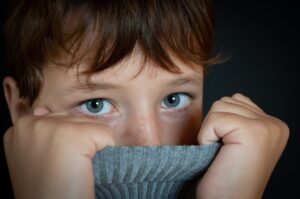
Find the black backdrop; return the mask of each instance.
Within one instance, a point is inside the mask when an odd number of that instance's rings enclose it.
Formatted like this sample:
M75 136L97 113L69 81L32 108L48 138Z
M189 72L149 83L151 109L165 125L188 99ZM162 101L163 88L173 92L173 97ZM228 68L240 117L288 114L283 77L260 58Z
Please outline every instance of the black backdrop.
M236 92L240 92L250 97L269 114L279 117L289 125L291 134L288 144L271 177L263 198L298 198L300 194L300 190L297 185L300 176L297 171L300 166L297 156L300 152L299 127L296 123L300 100L298 93L300 90L300 80L297 76L296 70L299 66L298 62L299 56L299 27L300 23L297 19L299 14L296 11L296 1L287 0L283 3L280 1L266 1L215 0L216 13L217 19L217 45L226 55L231 57L226 63L220 64L213 67L208 74L205 81L204 102L204 111L207 112L212 102L225 95L229 96ZM0 198L3 199L12 197L3 150L2 140L0 141ZM6 129L10 126L9 116L4 99L2 86L1 88L0 101L1 110L0 121L0 133L4 133ZM6 75L3 37L1 34L0 47L0 80ZM3 21L3 12L6 2L1 1L1 28Z

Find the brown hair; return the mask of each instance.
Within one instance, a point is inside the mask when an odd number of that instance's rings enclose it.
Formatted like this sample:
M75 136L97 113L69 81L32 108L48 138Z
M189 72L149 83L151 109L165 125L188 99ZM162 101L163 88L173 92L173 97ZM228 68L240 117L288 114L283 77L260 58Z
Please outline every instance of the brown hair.
M179 72L178 68L172 61L168 52L170 52L184 62L205 66L215 63L218 57L212 54L214 35L214 18L211 0L14 0L10 3L5 29L5 33L7 48L8 64L11 74L17 82L20 92L20 96L28 100L31 105L38 95L43 78L42 77L43 66L50 62L54 62L63 52L72 56L72 60L69 66L73 66L77 62L91 49L96 49L94 58L87 74L92 74L106 69L113 66L131 53L136 45L140 46L146 58L150 59L166 70L173 72ZM88 37L92 41L87 44Z

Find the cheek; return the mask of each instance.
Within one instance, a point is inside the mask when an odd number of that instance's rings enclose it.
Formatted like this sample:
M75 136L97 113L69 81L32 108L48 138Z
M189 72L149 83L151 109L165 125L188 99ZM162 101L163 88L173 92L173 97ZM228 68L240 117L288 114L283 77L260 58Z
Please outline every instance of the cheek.
M178 145L192 145L197 144L197 138L201 125L201 114L202 113L198 112L187 116L180 119L168 121L163 122L163 127L164 131L163 138L165 144Z
M117 145L143 145L147 144L151 145L156 139L159 139L159 145L197 145L197 138L201 125L201 111L197 109L193 111L182 115L174 114L167 115L165 114L152 120L158 123L142 123L140 119L134 118L120 117L113 121L105 122L108 125L114 129L114 138L116 141ZM150 119L146 121L152 121Z

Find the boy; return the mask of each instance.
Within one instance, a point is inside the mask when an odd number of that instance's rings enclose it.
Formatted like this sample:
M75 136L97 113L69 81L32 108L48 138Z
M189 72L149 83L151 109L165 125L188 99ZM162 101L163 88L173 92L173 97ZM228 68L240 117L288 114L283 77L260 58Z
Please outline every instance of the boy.
M210 1L205 0L89 1L74 1L70 0L50 1L35 0L31 2L19 0L12 3L10 13L6 25L6 34L8 53L8 61L11 71L11 76L4 79L5 94L14 126L5 133L5 150L14 191L16 198L94 198L94 191L91 160L96 152L109 145L116 146L126 145L137 146L212 144L221 140L224 144L209 168L197 185L197 198L260 198L271 174L288 140L288 128L285 123L265 113L250 99L240 94L236 94L231 97L225 97L214 103L207 115L202 122L202 96L203 76L208 65L216 62L217 58L211 55L213 44L213 15Z

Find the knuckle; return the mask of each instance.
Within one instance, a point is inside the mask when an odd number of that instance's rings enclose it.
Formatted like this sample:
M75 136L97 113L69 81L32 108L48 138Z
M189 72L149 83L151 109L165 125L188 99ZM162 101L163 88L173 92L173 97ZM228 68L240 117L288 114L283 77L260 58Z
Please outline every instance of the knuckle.
M282 130L283 132L283 126L284 126L282 121L277 118L271 116L267 121L268 122L266 122L268 126L270 131L274 133L281 133Z
M290 130L287 124L284 122L284 127L283 128L284 130L283 131L286 138L287 139L288 139L290 134Z
M269 118L261 120L257 120L255 123L256 135L257 139L263 140L267 142L272 142L272 140L278 144L281 143L285 143L289 136L289 129L286 123L276 118L270 117L272 118Z
M280 135L281 139L285 139L287 140L289 136L289 132L290 132L288 125L283 121L277 118L274 118L273 122L274 120L273 125L274 131L278 132L281 136Z
M3 141L5 147L8 143L9 143L12 131L12 127L10 128L5 132L3 136Z
M285 122L281 120L280 121L280 125L283 131L289 133L290 130L289 127L286 122Z
M232 97L235 98L246 98L246 96L240 93L235 93L235 95L234 93Z
M250 103L253 102L250 97L244 95L240 93L235 93L232 97L235 99Z
M249 103L253 101L249 98L249 97L244 95L240 93L236 93L231 97L237 100L244 101L245 102L249 102Z

